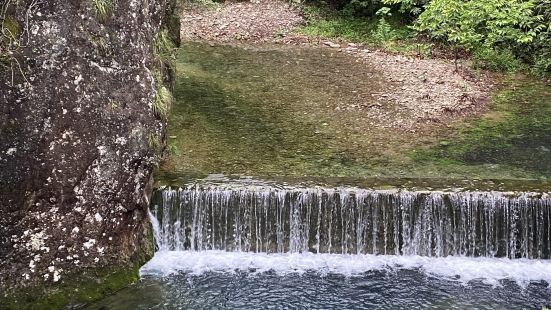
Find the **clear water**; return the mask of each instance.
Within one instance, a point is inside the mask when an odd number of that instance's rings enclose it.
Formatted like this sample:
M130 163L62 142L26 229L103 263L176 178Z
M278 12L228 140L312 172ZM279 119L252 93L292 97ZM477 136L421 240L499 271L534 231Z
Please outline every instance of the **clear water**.
M375 195L367 190L360 200L355 191L338 190L331 196L324 190L288 190L283 188L253 191L218 189L211 191L158 192L155 226L158 251L153 259L141 269L141 281L86 309L540 309L551 306L551 260L547 259L551 253L551 202L537 195L480 192L475 185L473 194L416 193ZM358 64L357 59L319 49L251 49L189 42L178 56L174 107L170 116L169 154L156 176L160 185L175 184L212 173L264 176L304 177L312 181L312 176L460 178L523 179L513 186L513 190L536 190L525 178L545 180L549 177L549 87L517 88L496 103L482 119L469 121L474 128L465 135L452 126L429 125L411 133L372 125L407 117L390 105L381 107L381 114L369 115L373 94L389 90L382 72ZM313 218L320 214L330 220L318 224ZM258 210L270 212L268 217L256 216ZM268 196L264 204L257 199Z
M213 173L267 177L279 176L308 177L314 176L458 178L529 179L551 179L551 87L534 80L516 81L509 86L510 90L497 93L484 114L479 117L458 117L455 121L442 123L420 122L413 130L397 129L388 124L414 121L416 113L390 100L379 99L380 94L400 91L401 86L389 80L388 72L367 64L356 57L325 48L296 48L276 46L257 47L214 45L203 43L186 42L177 55L174 102L169 121L168 137L170 155L166 157L155 177L159 185L180 184L181 178L200 177Z

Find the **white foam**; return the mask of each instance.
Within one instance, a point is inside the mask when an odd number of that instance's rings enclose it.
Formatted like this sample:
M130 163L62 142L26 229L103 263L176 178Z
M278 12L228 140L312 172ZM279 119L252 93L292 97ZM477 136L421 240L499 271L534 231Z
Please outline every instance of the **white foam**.
M310 253L300 254L275 254L240 252L208 251L197 252L191 251L162 251L156 253L153 259L141 268L141 275L167 276L180 272L184 272L198 275L208 272L232 272L243 271L257 273L272 271L280 275L313 271L323 274L333 273L349 276L361 275L369 271L407 269L415 269L433 276L459 281L465 284L476 279L492 285L499 285L500 281L507 279L514 281L522 287L533 281L544 281L551 284L551 260L542 260L472 257L448 257L442 258L414 256L317 254Z

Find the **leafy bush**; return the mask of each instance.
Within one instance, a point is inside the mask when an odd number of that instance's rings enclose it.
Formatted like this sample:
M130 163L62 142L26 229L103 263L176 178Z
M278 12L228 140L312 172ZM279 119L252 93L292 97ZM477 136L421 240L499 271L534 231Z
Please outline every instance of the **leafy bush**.
M544 78L550 77L551 75L551 49L548 49L540 55L535 58L535 61L531 71L535 75Z
M390 9L386 7L382 7L376 14L381 17L380 18L376 29L373 33L375 40L382 43L390 41L396 39L397 35L391 26L386 20L386 16L387 17L391 16Z
M463 50L471 53L476 65L495 70L515 71L528 65L533 73L542 77L551 77L551 0L351 0L310 0L311 3L326 3L339 10L346 16L354 17L355 28L347 26L348 19L344 19L335 26L334 35L339 36L339 33L345 33L344 38L353 39L350 33L362 33L362 41L386 42L401 36L401 32L394 30L408 24L419 33L427 35L433 40L449 44L456 52ZM359 31L357 26L362 24L360 17L371 19L383 8L388 8L396 14L401 23L400 27L392 27L387 15L379 15L378 24L366 24L366 31ZM365 38L365 33L372 38Z
M515 56L511 50L507 49L480 48L473 51L473 59L476 67L483 68L495 71L515 72L519 70L523 67L522 62Z
M344 7L343 12L348 15L353 16L371 16L375 15L378 10L382 8L383 4L380 0L350 0L348 4Z
M402 13L409 14L413 16L417 16L423 12L424 10L425 5L426 5L432 0L382 0L384 4L388 5L399 6L399 11Z
M543 29L540 16L534 14L536 4L534 0L523 1L515 0L483 0L473 1L451 0L433 0L426 6L426 10L420 15L416 27L419 31L423 31L438 39L443 39L471 50L480 46L492 47L499 43L507 43L524 44L532 42Z

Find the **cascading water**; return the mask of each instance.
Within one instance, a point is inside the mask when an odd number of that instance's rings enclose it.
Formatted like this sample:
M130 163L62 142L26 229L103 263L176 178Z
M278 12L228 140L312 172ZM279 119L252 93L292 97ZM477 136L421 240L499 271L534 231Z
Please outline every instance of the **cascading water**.
M540 309L551 301L551 200L549 193L513 193L493 191L447 191L369 190L352 187L329 188L319 187L293 187L245 181L210 184L203 183L180 189L160 188L153 195L150 215L158 250L153 259L140 269L143 281L164 287L163 302L169 301L184 308L273 308L422 309L434 307L461 309L531 308Z
M220 250L228 252L287 253L372 254L437 257L453 256L546 259L551 257L551 197L547 194L523 193L517 194L497 192L430 192L371 190L352 188L329 189L320 187L308 188L288 188L273 186L240 186L222 185L202 186L198 185L183 189L160 189L154 194L152 210L156 243L160 251L191 251Z

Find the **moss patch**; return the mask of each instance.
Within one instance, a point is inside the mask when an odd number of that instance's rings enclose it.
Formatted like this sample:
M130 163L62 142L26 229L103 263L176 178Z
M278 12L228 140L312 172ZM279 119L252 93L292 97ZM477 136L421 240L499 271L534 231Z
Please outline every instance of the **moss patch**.
M16 20L10 16L5 16L7 17L3 20L1 25L2 29L2 34L11 40L18 40L20 33L19 26Z
M420 164L431 162L444 168L455 166L474 166L484 170L508 169L522 171L518 177L529 176L544 178L551 178L551 88L541 83L531 80L510 81L506 89L494 97L493 104L490 111L480 118L460 127L457 134L443 140L437 145L413 153L413 158Z
M100 268L83 268L78 270L72 275L67 274L58 285L46 291L42 285L37 285L28 289L24 292L18 292L7 298L0 297L0 309L68 309L79 308L90 303L101 299L118 291L139 280L139 270L141 266L151 259L153 252L153 236L151 227L149 225L144 234L145 241L143 250L132 258L133 262L122 266L111 266Z
M136 264L124 267L111 267L100 270L81 270L80 274L74 276L64 280L64 282L46 294L40 287L29 290L27 293L12 297L1 302L5 309L61 309L67 307L77 307L96 300L113 293L129 284L138 280L138 273L141 263Z

